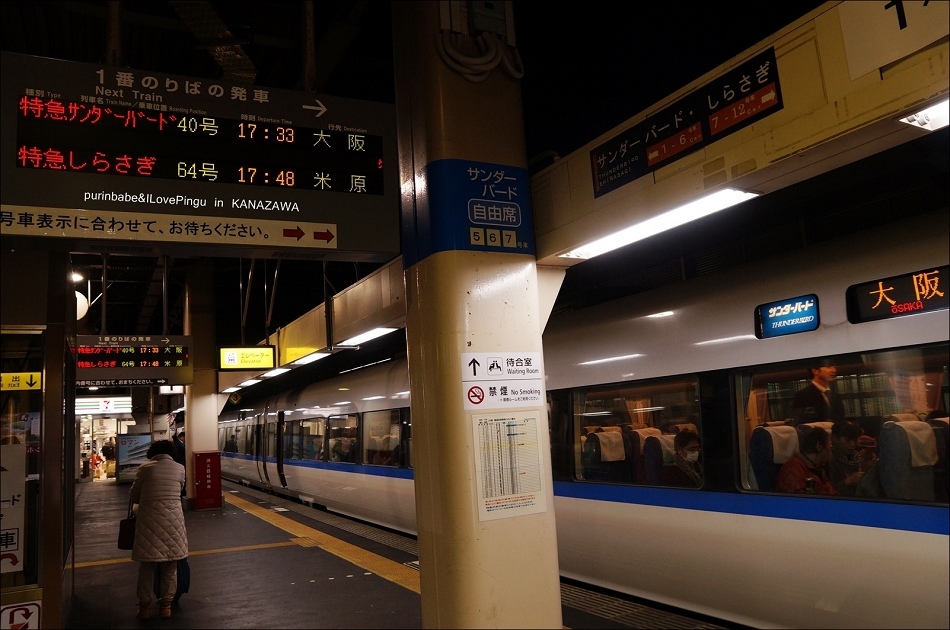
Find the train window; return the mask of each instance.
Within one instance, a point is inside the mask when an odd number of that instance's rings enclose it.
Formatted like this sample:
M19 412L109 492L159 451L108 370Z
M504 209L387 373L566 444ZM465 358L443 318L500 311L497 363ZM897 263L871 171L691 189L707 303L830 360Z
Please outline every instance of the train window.
M316 459L326 461L324 454L324 439L326 423L326 419L322 417L304 419L300 421L300 433L302 448L302 457L305 459Z
M650 485L700 487L703 481L700 408L698 380L693 376L652 382L628 383L577 389L572 391L575 472L579 479Z
M329 461L339 462L356 463L356 459L359 448L357 437L358 416L354 414L337 416L328 417L328 434L327 445Z
M226 427L220 430L220 439L222 442L222 450L227 453L239 453L239 440L240 428L236 427Z
M948 379L948 343L934 345L814 358L759 366L738 372L735 382L737 404L741 486L750 491L832 494L871 499L905 500L946 503L948 499L947 459L949 386Z
M270 414L264 428L264 449L263 453L265 457L276 457L277 424L274 418L277 414Z
M400 411L396 409L364 412L362 425L363 463L390 466L399 466L400 449L402 427Z
M285 460L298 460L302 459L302 447L300 427L300 420L289 420L284 423L283 444L283 456ZM285 412L286 417L291 412Z

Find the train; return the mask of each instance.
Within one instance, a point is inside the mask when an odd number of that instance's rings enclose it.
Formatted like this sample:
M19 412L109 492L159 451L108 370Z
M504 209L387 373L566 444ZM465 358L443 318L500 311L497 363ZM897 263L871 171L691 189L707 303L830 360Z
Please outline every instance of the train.
M950 224L945 208L782 255L550 317L542 334L559 565L561 577L727 622L755 627L948 627L948 567L950 563L947 450L950 391L947 294ZM218 425L223 477L409 534L416 534L409 368L404 355L222 412ZM854 492L831 495L786 492L776 480L784 463L798 452L803 430L818 426L830 433L836 420L858 425L871 462ZM833 366L846 418L832 420L802 416L794 401L815 366ZM673 473L677 466L676 435L698 436L700 478L684 485Z

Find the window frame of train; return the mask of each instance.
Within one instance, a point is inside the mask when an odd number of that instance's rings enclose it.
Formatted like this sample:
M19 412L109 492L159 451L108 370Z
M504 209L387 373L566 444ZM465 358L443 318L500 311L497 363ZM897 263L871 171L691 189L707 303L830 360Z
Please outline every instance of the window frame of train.
M334 463L345 463L350 464L361 463L357 460L361 450L359 435L359 415L355 413L335 414L327 416L326 443L326 453L327 461ZM334 452L337 442L341 439L345 440L346 450L340 454ZM338 455L343 455L349 460L334 459Z
M574 388L570 390L571 421L573 440L573 477L579 481L618 483L633 485L670 487L684 487L677 483L672 483L663 472L667 466L674 466L672 442L676 433L692 428L700 438L700 445L704 445L700 398L700 381L696 375L680 375L672 377L633 382L622 382ZM603 462L602 458L588 442L590 433L619 433L625 450L623 463L615 461ZM654 456L650 460L658 465L647 470L643 451L647 441L656 436L660 449L651 448L649 452L662 453L662 463ZM656 433L640 431L649 428L657 429Z
M361 455L364 464L393 467L401 467L405 448L404 440L409 427L408 418L409 408L391 408L391 409L367 411L363 412L360 430L361 434Z
M950 402L948 367L950 363L950 344L942 342L897 348L815 357L748 367L734 372L734 387L739 464L738 489L749 492L782 494L777 489L761 488L753 469L753 459L761 472L766 464L758 449L753 454L753 431L775 430L771 427L811 425L795 422L792 411L794 394L809 384L809 369L820 365L837 367L837 374L833 387L844 403L847 420L853 420L859 424L864 435L875 438L874 445L880 457L881 435L887 422L922 421L934 427L935 440L941 439L946 421L935 420L939 417L946 418ZM860 500L946 503L946 468L945 459L933 466L934 499L888 494L882 485L876 488L880 495L864 494L853 497ZM814 423L829 431L833 422ZM773 462L773 470L777 472L780 464ZM772 475L767 471L760 473L765 477ZM865 488L863 494L874 488Z
M326 417L320 415L292 419L285 421L285 446L287 433L291 433L292 438L290 443L291 449L289 458L285 447L285 460L302 461L324 461Z

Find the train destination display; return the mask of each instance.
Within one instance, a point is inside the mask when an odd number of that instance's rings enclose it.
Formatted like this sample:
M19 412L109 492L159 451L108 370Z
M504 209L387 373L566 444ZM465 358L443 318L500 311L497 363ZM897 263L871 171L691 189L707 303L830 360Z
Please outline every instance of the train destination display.
M190 242L269 249L288 247L354 251L374 259L388 259L399 251L397 164L393 105L144 71L2 53L2 211L0 222L5 234L152 241Z
M947 293L947 285L950 280L950 266L945 265L915 272L850 286L847 291L847 304L848 320L852 323L858 323L911 315L930 311L950 309L950 297Z

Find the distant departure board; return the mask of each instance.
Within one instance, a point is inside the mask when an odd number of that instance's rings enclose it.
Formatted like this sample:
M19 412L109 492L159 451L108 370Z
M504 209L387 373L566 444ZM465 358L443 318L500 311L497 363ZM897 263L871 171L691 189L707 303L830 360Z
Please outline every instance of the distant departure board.
M81 335L77 337L76 356L76 377L78 386L190 385L193 378L193 366L191 358L191 336L151 335Z

